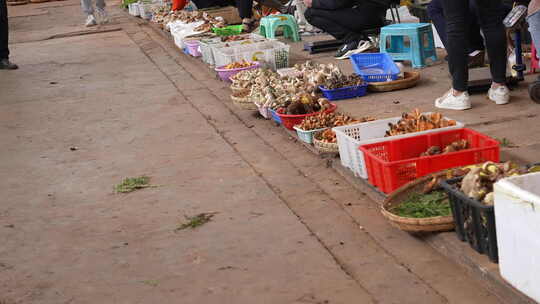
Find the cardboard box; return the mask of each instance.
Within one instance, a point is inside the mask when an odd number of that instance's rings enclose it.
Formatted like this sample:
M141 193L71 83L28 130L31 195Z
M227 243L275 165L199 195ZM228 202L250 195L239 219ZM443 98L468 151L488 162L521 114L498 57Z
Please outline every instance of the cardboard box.
M242 20L239 15L238 12L237 8L233 6L226 6L226 7L211 9L203 9L202 11L206 12L212 16L215 17L222 16L229 25L236 24L241 24Z

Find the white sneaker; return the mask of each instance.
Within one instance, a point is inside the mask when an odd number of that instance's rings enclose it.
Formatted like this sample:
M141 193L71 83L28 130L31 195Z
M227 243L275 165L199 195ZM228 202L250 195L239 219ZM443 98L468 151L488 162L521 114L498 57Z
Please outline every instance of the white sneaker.
M451 89L443 96L435 100L435 107L443 109L460 110L466 110L471 108L471 105L468 92L464 92L458 96L453 96L453 89Z
M105 24L109 22L109 18L107 12L106 13L105 9L97 8L97 14L99 19L99 23L101 24Z
M494 102L496 103L494 104L501 105L509 103L510 95L509 89L505 86L500 86L496 88L491 87L488 92L488 98Z
M89 14L86 20L85 26L88 27L90 27L96 25L97 23L95 18L94 15L91 14L90 16Z

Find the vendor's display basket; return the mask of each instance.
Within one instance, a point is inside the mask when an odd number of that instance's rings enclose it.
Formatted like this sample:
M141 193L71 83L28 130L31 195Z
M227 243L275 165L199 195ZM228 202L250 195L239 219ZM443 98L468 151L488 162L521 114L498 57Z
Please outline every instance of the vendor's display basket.
M293 131L293 127L301 123L305 117L317 115L321 112L320 111L312 113L299 115L294 115L284 114L282 113L286 110L284 108L280 108L277 112L277 114L281 119L282 125L288 129ZM327 113L331 113L335 111L337 107L337 105L332 103L330 109L325 110L324 112Z
M288 67L289 63L289 54L290 46L278 41L272 41L255 42L250 44L240 44L233 47L219 48L214 48L214 62L216 66L222 66L227 64L244 60L249 61L258 61L264 66L273 69L274 71L280 68Z
M386 53L361 53L351 55L350 59L356 73L368 82L380 82L397 80L400 70L389 55Z
M254 104L248 96L242 97L238 97L234 95L231 95L230 97L234 104L245 110L258 110L257 106Z
M323 86L319 86L319 89L323 92L324 97L332 101L335 100L347 99L364 96L366 95L367 91L368 84L365 83L360 85L355 86L351 86L334 89L327 89Z
M341 164L345 167L349 168L356 175L367 180L368 176L364 156L364 154L357 148L361 145L382 142L397 139L404 138L441 131L459 129L463 128L464 124L456 121L456 125L448 127L400 135L385 137L386 132L388 129L388 123L396 124L402 117L393 117L395 118L384 119L338 127L334 127L333 130L336 134L338 142ZM450 121L450 118L444 118ZM431 113L423 113L427 115Z
M369 182L383 192L388 194L410 181L434 172L450 168L475 164L487 161L499 162L499 142L485 135L470 129L463 129L439 132L360 146L359 148L364 154L368 172ZM469 148L456 152L420 157L419 155L433 146L438 146L442 149L453 142L463 139L467 141Z
M470 198L461 191L457 186L462 181L463 177L460 177L440 182L440 186L446 191L450 199L452 212L456 225L456 234L460 240L468 242L472 248L479 253L487 255L492 262L498 263L498 252L494 208L493 206L486 206L474 199Z
M239 87L231 85L230 87L233 93L233 94L245 92L249 92L251 90L248 88Z
M313 140L313 144L316 149L321 153L338 153L339 151L338 144L336 143L331 143L325 142L316 138L314 135Z
M231 26L227 26L220 28L215 28L217 27L212 28L212 31L219 36L226 36L237 35L241 34L243 29L243 25L229 25Z
M297 135L300 140L308 144L312 144L313 142L313 136L316 132L321 131L326 129L328 128L323 128L311 130L307 130L307 131L302 129L297 126L293 126L294 130L296 130Z
M253 62L252 66L247 67L231 69L225 69L224 66L220 66L215 68L215 70L218 74L221 80L228 82L231 82L230 78L241 71L255 69L259 67L261 63L257 62Z
M140 16L139 9L139 4L137 3L132 3L128 4L128 13L133 16Z
M140 17L146 20L151 20L152 18L153 13L152 12L152 6L154 6L150 3L139 3L138 7L139 9L139 13Z
M184 44L187 48L189 54L194 57L200 57L201 55L201 53L199 51L199 47L200 43L199 40L192 39L190 40L184 40Z
M271 113L271 118L278 124L282 124L282 120L281 118L276 111L277 110L269 109L270 115Z
M368 86L368 90L374 92L385 92L397 90L404 89L412 87L416 85L420 79L420 73L415 71L411 72L404 72L404 78L393 81L379 82L370 82Z
M199 51L201 54L203 62L204 62L210 65L214 65L214 57L212 47L214 45L221 43L221 39L219 38L209 38L207 39L202 39L200 40Z
M404 217L397 215L392 212L392 209L396 207L409 198L411 194L417 193L421 193L426 185L435 177L442 177L446 175L446 171L442 171L437 173L428 175L410 182L402 186L385 199L381 208L381 212L385 218L389 220L391 224L401 230L414 233L429 232L452 231L455 226L453 216L442 216L423 218L414 218Z

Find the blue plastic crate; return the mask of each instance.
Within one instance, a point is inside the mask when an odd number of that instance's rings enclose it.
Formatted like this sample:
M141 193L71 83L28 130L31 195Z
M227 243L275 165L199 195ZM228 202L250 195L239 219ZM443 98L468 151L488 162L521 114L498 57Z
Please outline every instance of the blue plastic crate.
M353 54L350 58L356 73L362 77L367 82L383 82L391 80L397 80L400 70L389 55L386 53L362 53L358 54Z
M364 96L367 94L367 90L368 84L364 83L365 84L355 86L351 86L335 89L325 89L324 86L319 86L319 89L323 92L324 97L332 101L335 100L347 99L352 98Z
M282 124L281 117L278 116L275 110L271 109L269 109L269 110L271 114L271 116L274 121L279 124Z

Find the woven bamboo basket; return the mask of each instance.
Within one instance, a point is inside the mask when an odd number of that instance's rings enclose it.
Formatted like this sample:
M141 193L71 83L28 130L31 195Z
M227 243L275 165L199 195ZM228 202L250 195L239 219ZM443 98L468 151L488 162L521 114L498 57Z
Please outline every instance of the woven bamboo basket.
M389 211L394 207L400 204L408 198L411 193L421 192L425 185L432 180L433 176L446 176L446 170L444 170L418 179L406 184L387 197L382 206L381 211L384 217L388 219L392 225L404 231L417 233L424 232L451 231L455 226L453 216L443 216L424 218L409 218L399 216Z
M420 79L420 73L415 71L411 72L404 72L404 78L393 81L383 82L368 82L368 90L375 92L384 92L397 90L404 89L412 87L416 85Z
M230 96L234 104L238 106L243 109L248 110L258 110L258 107L253 103L249 97L239 97L232 95Z
M11 1L9 0L5 3L10 6L24 5L29 3L29 1L27 0L17 0Z
M314 146L319 152L324 153L339 153L339 150L337 142L335 143L328 143L317 139L317 136L313 136L313 144Z
M230 87L234 95L235 94L244 92L248 92L251 90L248 88L237 87L232 85Z

